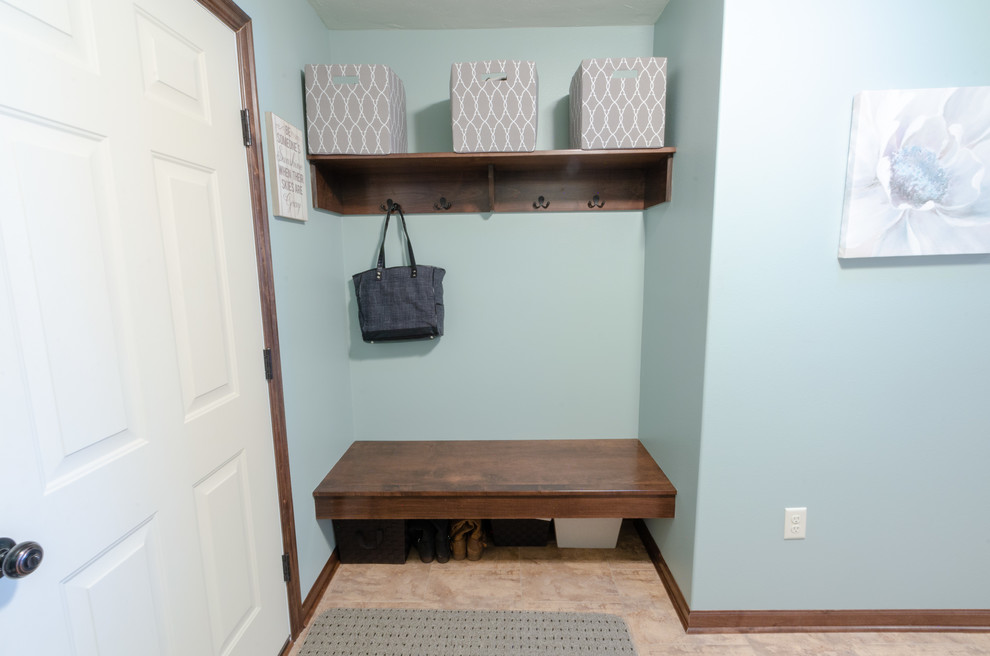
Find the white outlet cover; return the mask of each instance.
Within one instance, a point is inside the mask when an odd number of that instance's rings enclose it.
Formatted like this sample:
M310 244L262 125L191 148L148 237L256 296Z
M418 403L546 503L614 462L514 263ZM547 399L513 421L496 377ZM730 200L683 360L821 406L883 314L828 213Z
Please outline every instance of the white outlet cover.
M799 539L805 539L806 535L807 519L807 507L795 507L793 508L785 508L784 535L784 540Z

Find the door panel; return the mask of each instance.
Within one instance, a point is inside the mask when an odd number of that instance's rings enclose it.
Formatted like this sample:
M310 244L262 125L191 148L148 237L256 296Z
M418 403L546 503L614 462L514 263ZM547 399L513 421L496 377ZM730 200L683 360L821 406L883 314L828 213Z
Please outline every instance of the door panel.
M136 437L129 429L124 391L130 387L119 351L126 346L117 337L119 287L113 281L122 268L116 246L103 240L115 218L109 157L104 138L47 122L0 112L0 149L9 154L2 174L12 193L6 196L14 206L0 218L4 235L3 252L13 287L21 340L24 378L30 390L31 412L47 490L53 490L136 445ZM53 176L61 181L61 194L51 194L47 183ZM72 222L59 219L71 215Z
M96 656L100 654L169 654L164 627L165 585L155 522L150 519L63 581L63 595L78 656ZM126 612L122 614L120 599L128 599Z
M95 66L95 52L93 20L90 2L85 1L55 0L0 0L0 33L5 33L4 38L15 39L38 51L46 51L74 64L91 68Z
M155 156L155 175L172 308L172 314L187 421L237 395L228 283L223 265L224 238L216 173L193 165Z
M259 579L254 551L255 535L250 508L248 476L244 453L241 453L197 485L195 489L202 551L213 633L215 653L226 654L260 609Z
M206 86L205 54L195 44L139 8L136 13L141 63L145 88L147 95L173 110L185 113L204 122L209 120L208 93Z

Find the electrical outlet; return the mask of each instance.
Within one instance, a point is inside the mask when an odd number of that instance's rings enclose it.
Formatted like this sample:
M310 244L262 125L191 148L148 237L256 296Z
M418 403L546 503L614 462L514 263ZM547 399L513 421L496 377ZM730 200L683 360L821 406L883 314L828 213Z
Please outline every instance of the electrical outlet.
M806 539L807 510L806 506L797 508L785 508L785 518L784 539Z

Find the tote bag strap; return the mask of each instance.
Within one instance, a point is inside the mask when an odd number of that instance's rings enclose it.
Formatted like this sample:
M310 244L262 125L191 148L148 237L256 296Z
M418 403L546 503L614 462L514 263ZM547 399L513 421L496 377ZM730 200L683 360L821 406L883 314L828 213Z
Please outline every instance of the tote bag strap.
M401 223L401 229L404 233L411 270L411 278L417 278L417 267L412 246L403 212L398 203L392 203L388 208L385 219L385 223L380 246L377 267L376 279L381 281L385 264L385 242L392 212L397 210Z

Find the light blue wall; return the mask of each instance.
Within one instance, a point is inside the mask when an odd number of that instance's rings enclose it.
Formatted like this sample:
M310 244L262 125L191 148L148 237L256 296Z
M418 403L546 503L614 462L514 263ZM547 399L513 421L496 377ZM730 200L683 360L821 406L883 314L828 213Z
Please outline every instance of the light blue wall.
M338 217L311 209L306 223L277 218L271 213L271 189L268 196L289 454L302 597L306 596L334 547L330 521L316 521L312 491L353 439L348 357L346 301L340 284L343 278L341 221ZM305 64L327 60L331 42L327 30L306 0L286 0L276 3L259 0L239 0L240 7L252 17L258 84L259 110L272 112L305 131L302 72ZM311 193L307 171L306 198ZM266 141L266 182L268 158Z
M702 412L702 400L715 171L716 127L718 113L722 18L722 0L671 0L655 27L654 55L668 58L666 142L678 149L673 161L672 201L646 211L645 278L640 417L640 438L678 490L676 520L648 520L648 525L682 591L690 599L692 589Z
M643 275L643 212L418 215L410 217L409 225L419 262L445 267L445 336L431 343L367 345L359 338L354 303L350 301L350 351L356 439L473 439L629 437L637 436ZM502 58L536 60L540 82L537 149L567 148L567 94L571 76L586 57L651 55L652 26L630 28L364 32L332 32L333 63L385 63L405 82L411 152L451 151L449 76L452 62ZM383 220L377 216L344 218L345 270L352 274L372 267ZM399 253L397 241L390 241L388 251L393 262ZM342 279L339 287L354 294L349 280Z
M652 26L633 27L547 28L451 30L332 31L331 55L333 63L382 63L393 69L403 82L407 97L407 114L409 137L409 152L452 152L449 92L451 63L497 59L535 60L539 79L538 150L569 149L568 131L569 123L567 98L571 79L583 59L595 57L648 56L652 53Z
M302 589L305 595L334 545L313 516L311 491L352 439L576 437L641 437L679 488L678 519L649 523L693 609L977 608L990 606L990 526L981 521L990 489L986 474L990 349L983 347L990 323L990 256L944 257L840 264L836 258L852 98L861 89L990 84L984 28L990 21L990 4L977 0L796 3L779 0L726 0L724 23L719 0L672 0L655 29L629 28L327 33L304 0L278 4L244 0L240 5L254 17L261 111L272 111L303 127L301 69L305 63L387 63L406 81L411 151L449 151L448 65L454 61L503 57L536 59L541 78L540 149L567 148L566 86L582 57L656 54L670 57L668 142L678 147L671 204L643 213L413 216L410 225L420 261L447 267L447 336L430 344L365 345L358 336L349 275L372 265L381 220L313 212L307 224L271 219ZM809 506L808 540L782 541L783 508Z
M783 0L726 0L708 331L692 609L990 608L990 524L985 519L990 490L990 402L990 295L990 255L839 262L837 256L853 94L865 89L990 85L990 42L986 37L990 4L980 0L791 2ZM784 506L808 506L808 538L803 541L782 541Z

